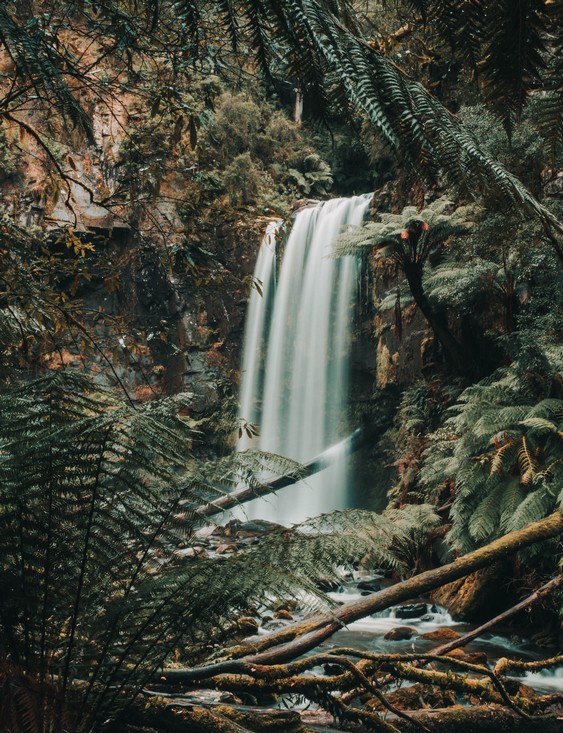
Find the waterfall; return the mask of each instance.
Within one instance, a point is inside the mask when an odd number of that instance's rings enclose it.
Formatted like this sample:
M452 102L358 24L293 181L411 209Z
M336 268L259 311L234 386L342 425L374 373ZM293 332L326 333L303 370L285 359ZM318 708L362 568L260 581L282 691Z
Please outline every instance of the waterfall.
M239 442L239 450L255 447L305 462L335 444L333 464L321 473L282 490L280 494L251 502L243 508L246 516L288 524L325 512L348 507L348 463L337 445L349 432L347 422L349 341L352 325L358 274L354 257L334 259L327 257L329 247L346 225L360 225L368 208L371 196L365 195L344 199L336 199L298 212L287 241L279 273L276 272L276 222L269 225L259 252L254 277L260 285L260 292L254 288L250 299L245 337L240 398L240 414L243 419L259 427L259 437L254 439L245 435Z

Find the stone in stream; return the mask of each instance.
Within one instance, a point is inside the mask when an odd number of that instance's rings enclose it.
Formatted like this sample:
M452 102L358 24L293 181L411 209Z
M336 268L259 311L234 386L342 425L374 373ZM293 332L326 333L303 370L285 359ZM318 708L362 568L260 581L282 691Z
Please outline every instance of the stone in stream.
M437 708L446 707L455 704L456 700L455 692L448 690L440 690L437 688L419 683L413 685L395 690L386 695L386 700L400 710L417 710L429 707ZM383 705L376 697L372 697L365 703L367 707L374 710L385 710Z
M425 633L420 636L421 639L444 642L460 638L461 634L452 629L448 627L443 627L434 631Z
M485 652L474 652L466 653L459 649L454 649L444 655L462 661L473 664L486 664L488 660Z
M343 592L343 588L338 581L331 579L320 579L315 582L316 587L320 590L324 592Z
M406 626L400 626L390 630L384 635L384 639L396 641L407 640L411 639L418 632L414 628Z
M395 613L395 617L402 619L419 618L423 616L427 611L427 604L423 603L417 603L415 604L408 604L400 606L395 607L394 611Z
M374 578L370 580L362 580L357 584L357 588L361 591L376 592L380 591L382 587L380 582Z
M258 630L258 624L257 620L251 617L242 617L237 620L237 626L239 631L246 635L255 634Z

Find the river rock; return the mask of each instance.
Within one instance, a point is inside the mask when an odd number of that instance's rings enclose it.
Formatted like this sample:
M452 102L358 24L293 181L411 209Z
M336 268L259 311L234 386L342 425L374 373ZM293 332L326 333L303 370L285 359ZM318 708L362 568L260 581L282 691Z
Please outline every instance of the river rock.
M297 601L294 599L275 600L270 606L273 611L282 611L282 610L291 612L295 611L298 605Z
M443 627L431 632L426 632L419 637L422 639L436 641L441 642L445 642L456 639L460 638L461 634L457 632L451 628L447 627Z
M236 551L237 547L235 544L221 544L216 547L215 551L219 554L226 554L231 553Z
M361 591L377 592L381 590L381 583L377 580L373 579L371 580L362 580L357 584L357 588Z
M430 707L435 708L447 707L455 703L455 695L452 691L446 690L442 691L437 688L419 683L397 689L386 695L387 701L400 710L417 710ZM383 710L385 709L380 701L375 698L371 698L366 704L366 707L377 710Z
M461 650L463 649L454 649L446 653L446 656L462 661L473 664L486 664L488 660L485 652L476 652L466 653Z
M390 630L384 635L384 639L389 640L397 641L404 640L408 640L412 638L418 632L414 628L406 626L400 626Z
M315 582L316 587L320 590L324 592L342 592L343 588L339 582L335 580L331 579L320 579Z
M419 618L425 614L427 610L427 605L424 603L417 603L415 604L408 604L400 606L395 607L394 611L396 618L406 619L415 618Z
M255 634L258 630L258 623L255 618L249 617L242 617L237 620L237 625L238 631L247 634Z
M288 620L293 620L293 617L291 613L285 609L280 609L279 611L275 611L273 615L275 616L273 617L277 619Z

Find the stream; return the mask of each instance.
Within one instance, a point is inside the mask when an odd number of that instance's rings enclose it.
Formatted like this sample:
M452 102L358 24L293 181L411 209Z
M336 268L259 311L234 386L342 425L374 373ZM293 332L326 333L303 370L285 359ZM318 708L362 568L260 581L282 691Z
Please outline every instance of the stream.
M351 647L376 653L404 653L429 652L443 641L420 638L424 634L446 628L452 629L462 635L474 629L476 625L454 621L446 609L421 599L416 599L406 604L395 607L354 622L323 643L322 648ZM467 653L484 652L491 665L503 656L525 661L534 661L554 656L562 651L555 646L539 646L529 639L505 635L493 631L473 640L461 648ZM563 666L539 672L529 672L519 678L526 684L540 692L546 693L563 692ZM362 593L354 583L345 583L339 591L327 593L336 603L343 603L358 601L366 591ZM384 638L387 633L400 627L409 627L415 631L411 639L393 640Z

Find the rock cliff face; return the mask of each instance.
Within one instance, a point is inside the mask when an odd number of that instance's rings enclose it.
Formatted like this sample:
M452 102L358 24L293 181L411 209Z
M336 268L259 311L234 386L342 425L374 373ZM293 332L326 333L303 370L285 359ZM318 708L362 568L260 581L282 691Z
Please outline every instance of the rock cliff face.
M99 322L92 327L114 363L115 373L106 375L110 383L119 377L135 401L161 394L185 393L185 406L193 420L208 418L219 410L220 401L236 389L247 293L245 284L252 270L264 223L236 216L231 208L210 207L183 167L195 158L187 129L170 131L170 157L154 179L146 173L141 146L134 149L135 160L132 164L131 142L141 122L132 100L125 96L118 102L101 102L91 108L95 141L89 144L75 135L54 144L48 133L50 122L43 114L20 116L24 126L9 122L3 127L7 149L18 149L15 164L3 170L0 179L0 205L5 214L40 237L63 258L72 256L62 242L64 231L93 249L84 255L90 278L77 281L72 293L93 313L103 311L106 323L119 321L119 328L105 329ZM94 369L104 371L103 359L93 354ZM73 353L69 363L80 356Z

